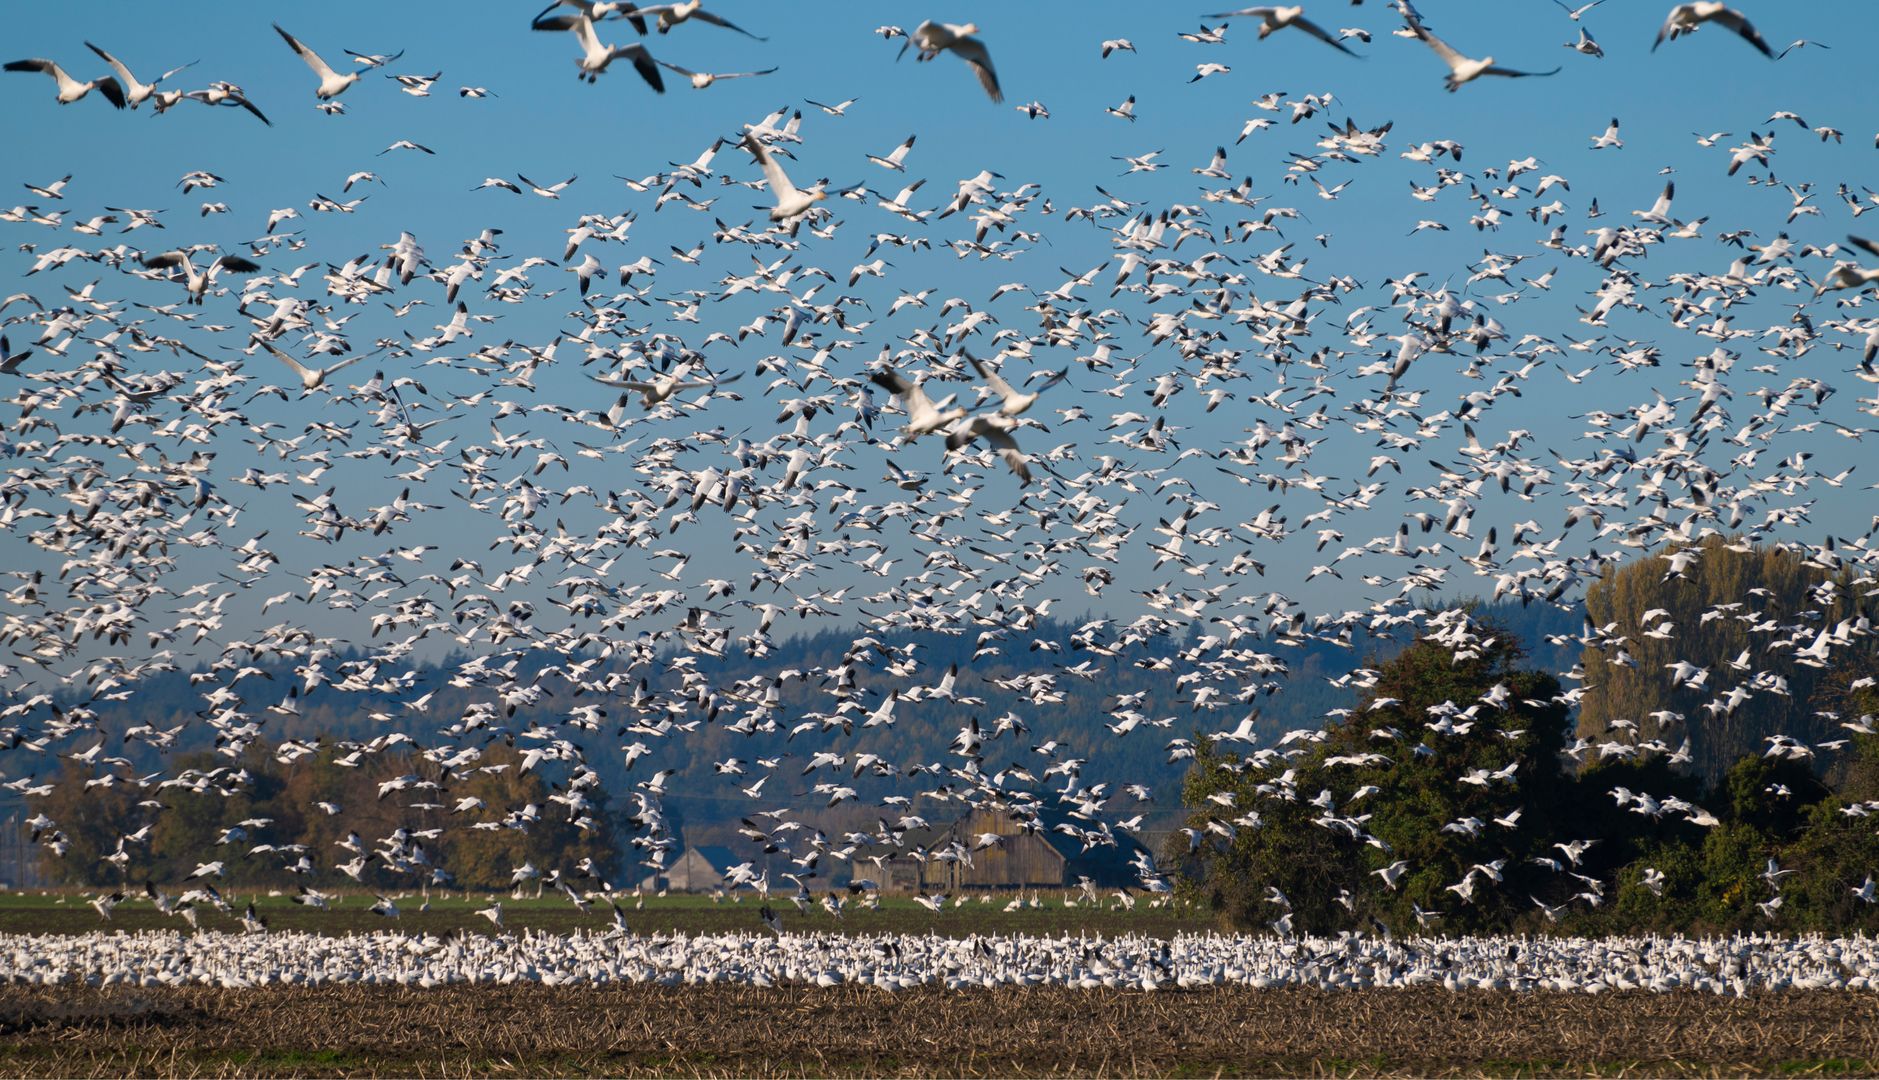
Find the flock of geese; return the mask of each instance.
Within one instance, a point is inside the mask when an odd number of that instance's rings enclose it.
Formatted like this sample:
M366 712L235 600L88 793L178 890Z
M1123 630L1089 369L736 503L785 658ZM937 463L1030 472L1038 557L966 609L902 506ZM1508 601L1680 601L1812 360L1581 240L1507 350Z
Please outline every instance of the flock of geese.
M929 188L927 142L865 155L897 192L802 178L820 132L876 106L870 89L843 102L782 108L649 173L619 145L625 188L488 177L464 203L464 236L419 238L382 212L401 161L446 159L414 135L378 152L332 135L339 175L268 194L202 169L158 183L200 209L93 205L104 176L18 176L33 201L0 213L19 278L0 304L0 522L10 554L0 595L0 764L8 794L43 797L66 762L136 790L145 820L110 856L131 866L174 789L234 797L251 780L238 761L263 743L287 766L327 745L313 710L370 710L379 737L334 740L346 766L387 769L378 799L411 819L336 853L271 842L265 821L202 856L189 884L208 889L239 859L281 860L314 896L374 873L443 884L419 816L453 808L448 828L527 828L547 812L593 828L589 790L624 756L635 868L667 866L676 845L663 805L700 729L789 737L789 758L734 755L712 767L753 781L729 817L796 866L797 885L894 856L914 823L989 805L1031 822L1058 808L1087 847L1140 827L1151 789L1084 775L1106 739L1154 739L1178 763L1199 728L1241 751L1270 799L1317 798L1339 834L1361 845L1366 760L1302 776L1290 764L1322 731L1261 740L1252 713L1289 675L1280 647L1422 632L1459 652L1482 646L1482 629L1442 595L1565 605L1615 563L1650 559L1678 578L1705 536L1785 546L1813 566L1869 583L1879 559L1850 479L1879 403L1872 243L1802 234L1879 207L1857 178L1775 175L1778 150L1843 135L1784 110L1698 139L1707 173L1599 198L1561 171L1578 147L1500 162L1443 134L1443 121L1303 123L1381 104L1275 91L1253 98L1245 125L1173 154L1117 145L1124 177L1059 191L972 162ZM1870 943L1177 940L559 939L204 937L182 944L152 936L0 942L8 978L279 981L530 978L1150 982L1499 980L1496 985L1867 985ZM650 50L758 35L702 5L561 0L509 33L569 33L580 80L594 84L624 60L651 89L776 75L677 67ZM1277 48L1354 50L1396 36L1431 49L1452 92L1494 78L1554 76L1464 54L1436 29L1478 50L1493 28L1398 0L1378 14L1397 25L1329 30L1296 6L1247 7L1159 46L1231 60L1243 25ZM1869 618L1820 619L1837 598L1825 586L1800 597L1744 595L1703 615L1751 625L1758 641L1730 670L1672 669L1665 684L1702 689L1715 713L1782 692L1771 657L1824 667L1873 645ZM1412 175L1402 205L1419 243L1454 229L1484 248L1462 265L1382 267L1325 229L1348 187L1392 166ZM227 81L174 89L194 60L146 82L94 44L103 73L34 57L4 66L51 77L59 104L237 107L268 123L251 90ZM932 22L872 31L922 60L963 62L993 103L1024 77L1031 41L1001 41L994 26ZM1033 744L1029 727L1124 652L1144 645L1171 706L1120 693L1070 741ZM1656 44L1698 33L1751 94L1778 55L1740 10L1700 1L1672 8ZM998 679L1029 711L976 716L974 664L942 671L889 639L913 631L965 637L979 660L1043 651L1054 669ZM371 107L360 81L404 56L337 51L274 26L324 113ZM552 781L556 807L482 806L450 792L504 740ZM771 654L789 626L854 628L836 662L714 682L700 660ZM1688 754L1688 717L1661 714L1569 751L1580 759ZM882 730L936 701L959 732L945 761L896 760ZM1404 754L1509 707L1493 693L1400 722ZM137 717L140 681L187 672L201 710L173 728ZM486 226L480 198L567 204L566 229L540 236ZM1688 631L1649 620L1587 628L1569 641L1622 662L1632 638ZM1083 49L1146 79L1153 47L1091 29ZM1599 1L1566 11L1580 65L1621 65L1589 36ZM1197 846L1259 826L1260 806L1228 806L1192 834ZM355 215L383 239L364 254L322 241L321 223ZM1496 831L1472 824L1481 862L1452 892L1497 888ZM643 244L633 230L654 213L695 223L687 243ZM1097 609L1066 641L1037 636L1053 604ZM1211 59L1162 76L1176 94L1232 68ZM869 37L833 10L790 32ZM1152 122L1133 97L1109 110L1120 136ZM67 823L36 814L34 842L64 852ZM1513 758L1467 783L1507 791L1524 764ZM167 769L168 753L206 747L216 768ZM576 905L610 891L557 866ZM1392 889L1409 864L1386 852L1370 888ZM1714 822L1650 793L1629 793L1700 828ZM1149 858L1136 866L1144 891L1166 893L1168 874ZM382 73L421 99L443 75ZM1770 752L1825 756L1839 747L1786 740ZM1336 684L1361 693L1377 676L1354 663ZM922 85L984 111L970 86ZM1599 152L1632 154L1613 119ZM95 109L69 121L102 131L116 118ZM501 92L466 83L455 108ZM970 862L973 844L918 855ZM770 886L748 863L730 887ZM1598 882L1551 907L1598 902ZM852 270L830 259L867 243Z
M926 987L967 990L1019 987L1168 991L1229 987L1337 990L1429 988L1600 993L1613 991L1700 992L1739 997L1768 991L1822 990L1869 991L1879 987L1879 956L1871 939L1796 936L1562 938L1482 936L1385 938L1355 933L1294 938L1182 934L1171 939L1142 936L918 935L746 934L652 937L605 933L432 936L385 932L338 937L291 931L268 935L210 932L185 937L155 932L34 937L0 934L0 983L220 987L370 985L428 988L460 984L862 986L891 992Z

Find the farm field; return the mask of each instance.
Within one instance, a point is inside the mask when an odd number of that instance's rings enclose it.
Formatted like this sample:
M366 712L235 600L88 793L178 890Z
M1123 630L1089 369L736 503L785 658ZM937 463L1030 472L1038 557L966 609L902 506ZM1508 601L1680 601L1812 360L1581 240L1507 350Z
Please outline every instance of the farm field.
M773 895L769 902L789 931L851 933L930 933L949 936L1006 933L1134 933L1160 937L1209 929L1214 925L1206 912L1171 905L1152 909L1144 899L1132 911L1090 906L1065 907L1062 892L1038 894L1039 906L1003 911L1012 894L999 894L986 904L974 893L965 905L933 914L906 897L884 896L874 911L850 903L839 921L817 906L803 914L783 895ZM344 894L325 912L297 904L286 895L227 893L235 914L199 909L201 929L240 930L239 912L251 899L270 928L335 934L392 929L413 933L494 932L492 924L475 912L500 900L506 931L533 930L561 934L611 926L611 912L603 900L582 914L564 897L551 894L517 901L505 895L432 894L427 912L421 895L395 897L401 914L394 920L371 912L372 892ZM87 902L97 892L0 893L0 934L77 934L99 931L188 930L180 918L161 915L140 891L129 892L107 922ZM632 932L641 935L747 932L762 929L759 898L745 894L739 903L696 895L646 896L640 908L630 895L618 900Z
M353 987L317 989L38 989L0 986L0 1073L23 1076L731 1075L1098 1075L1107 1076L1322 1075L1555 1076L1867 1075L1879 1064L1879 997L1848 993L1773 993L1734 998L1685 993L1581 995L1415 990L1338 993L1299 989L1184 993L1033 990L879 992L860 988L632 987L558 989L535 986L413 990Z

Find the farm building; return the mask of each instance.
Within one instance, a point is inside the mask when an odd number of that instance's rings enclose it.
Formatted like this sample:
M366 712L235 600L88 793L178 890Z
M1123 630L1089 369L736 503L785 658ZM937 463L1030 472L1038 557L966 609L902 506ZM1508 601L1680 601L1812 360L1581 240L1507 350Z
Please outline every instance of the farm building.
M649 876L640 882L640 888L650 891L704 892L723 884L724 871L738 862L728 848L712 845L687 845L675 860L660 873Z
M1075 887L1085 876L1100 888L1122 888L1136 885L1140 879L1132 864L1143 847L1125 834L1116 833L1115 844L1086 849L1083 841L1058 830L1057 826L1072 820L1063 812L1043 811L1033 821L1021 821L1002 811L981 808L943 828L919 837L908 836L901 856L889 862L883 885L894 890L932 892L1060 887ZM1002 838L989 846L978 847L978 839L988 833ZM949 854L963 848L969 859Z

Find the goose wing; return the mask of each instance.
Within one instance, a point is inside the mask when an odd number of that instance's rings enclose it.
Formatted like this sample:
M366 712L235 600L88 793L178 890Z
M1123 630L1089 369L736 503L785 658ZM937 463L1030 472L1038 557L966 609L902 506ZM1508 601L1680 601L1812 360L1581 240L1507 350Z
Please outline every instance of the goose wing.
M1427 30L1416 15L1408 9L1404 9L1404 16L1409 29L1426 44L1454 71L1466 59L1444 41Z
M1292 26L1309 34L1329 45L1348 55L1359 58L1357 54L1344 45L1335 37L1321 27L1300 15L1291 22Z
M791 182L780 166L762 143L752 135L747 134L742 144L754 157L764 173L772 195L780 204L785 197L798 194L798 190Z
M995 104L1003 101L1002 91L987 50L983 43L974 37L960 37L953 42L951 50L971 66L980 83Z
M759 41L767 41L767 38L756 35L713 13L701 8L693 12L691 17L707 23L738 32Z
M644 46L636 44L615 48L615 55L629 60L638 74L658 93L664 93L665 87L659 64Z
M1734 9L1725 8L1712 17L1711 21L1730 29L1771 59L1776 58L1770 47L1760 34L1742 13Z
M316 53L278 25L274 23L274 29L308 66L316 74L324 81L337 77L337 73Z
M84 41L85 46L103 60L111 67L126 86L135 84L137 80L122 61L89 41Z
M1015 391L1000 375L997 371L989 368L976 358L969 354L965 354L968 361L981 378L1004 400L1008 400L1017 395Z

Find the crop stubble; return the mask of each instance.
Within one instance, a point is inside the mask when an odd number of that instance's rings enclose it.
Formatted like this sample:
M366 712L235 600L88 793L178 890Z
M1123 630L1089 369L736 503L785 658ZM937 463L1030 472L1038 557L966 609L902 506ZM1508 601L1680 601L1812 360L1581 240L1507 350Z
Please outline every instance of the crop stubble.
M1750 1073L1863 1074L1879 1061L1879 997L1851 993L1771 993L1736 999L1691 994L1398 991L1214 990L1193 993L1032 990L883 992L864 988L620 987L529 987L254 989L0 988L0 1072L9 1075L688 1075L952 1075L1479 1074L1724 1075Z

